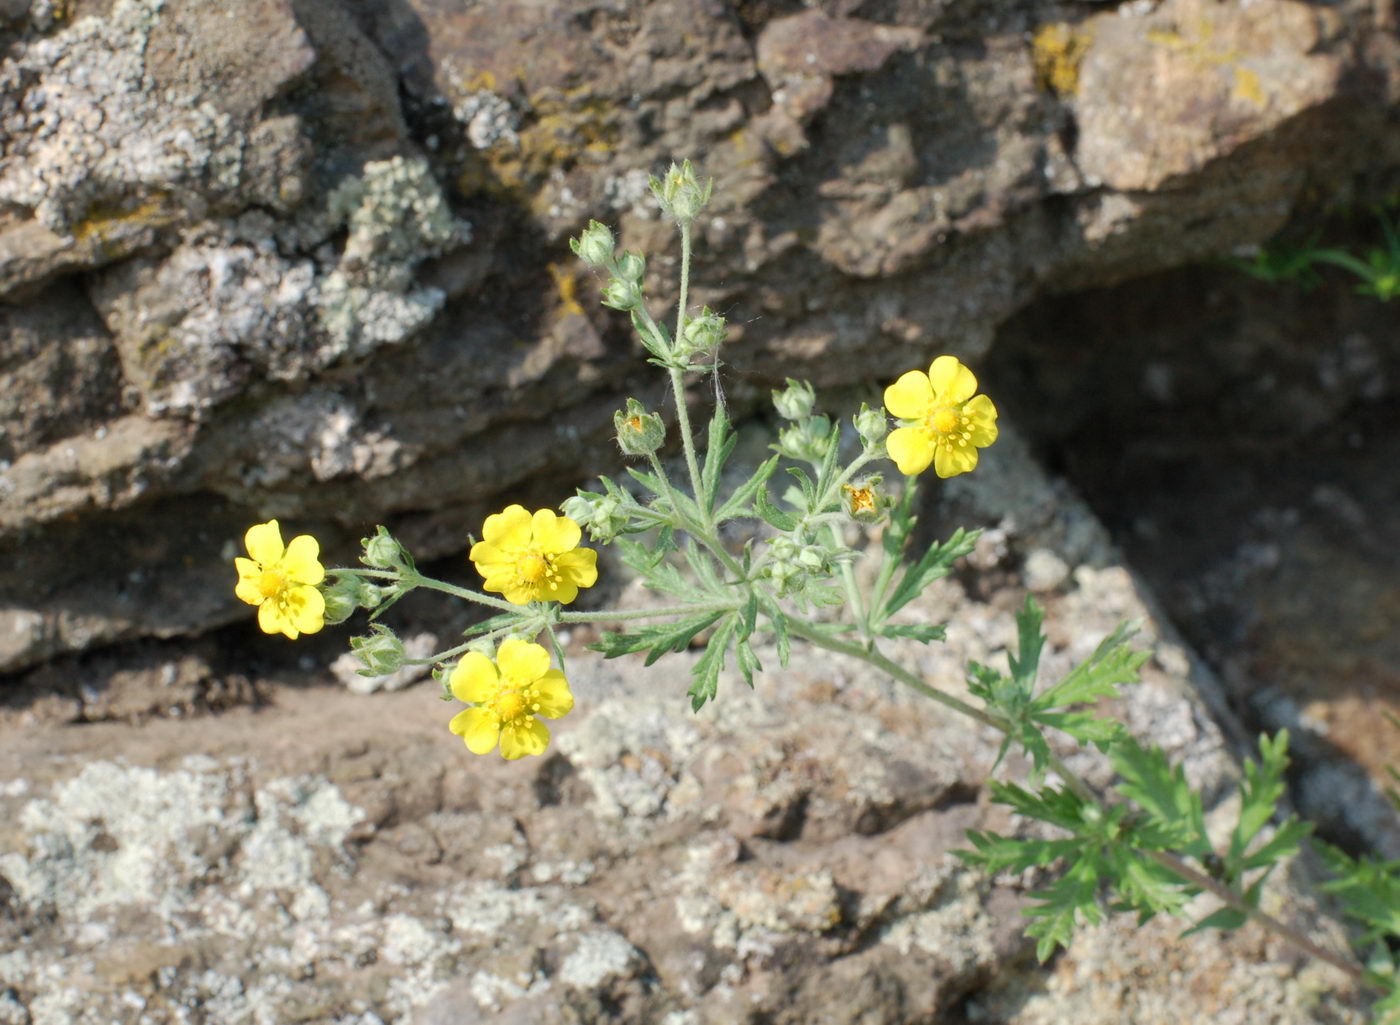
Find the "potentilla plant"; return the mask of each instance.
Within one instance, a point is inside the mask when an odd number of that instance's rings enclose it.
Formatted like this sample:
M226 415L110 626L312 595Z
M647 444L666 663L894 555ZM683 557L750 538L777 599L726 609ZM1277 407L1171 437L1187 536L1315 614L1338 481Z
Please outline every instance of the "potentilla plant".
M945 627L896 622L897 614L971 550L978 534L960 529L926 548L913 543L921 475L947 478L976 470L980 451L998 440L997 411L970 368L950 354L905 373L883 390L883 407L863 406L849 428L819 413L812 387L794 380L772 397L784 424L767 459L729 488L725 471L737 439L723 404L717 402L703 431L694 429L685 397L687 376L715 374L725 334L724 318L688 305L692 226L712 196L687 161L650 185L680 235L679 307L673 332L654 319L645 302L643 255L618 251L610 229L594 221L570 245L582 262L607 275L602 302L628 315L649 360L667 376L675 402L672 422L631 398L613 419L630 483L602 477L599 490L580 491L554 510L511 505L485 519L468 555L481 581L475 589L421 574L409 552L383 526L362 542L361 566L323 570L316 539L302 534L284 545L278 521L257 524L246 533L247 558L237 558L237 597L257 606L260 628L295 639L369 609L370 632L350 641L368 676L392 673L410 661L432 664L446 699L465 705L446 724L471 753L515 759L544 753L552 738L547 724L574 708L558 630L581 622L616 627L592 647L608 658L642 654L647 664L698 645L688 693L694 711L717 699L721 670L733 665L751 687L761 666L754 639L768 638L782 667L797 642L849 657L1004 735L998 762L1014 747L1030 757L1029 780L989 783L994 799L1057 830L1057 839L1029 839L971 831L964 860L992 871L1048 870L1056 880L1031 895L1027 929L1042 960L1069 943L1075 924L1099 922L1107 910L1186 915L1202 892L1215 896L1219 906L1187 929L1236 929L1251 920L1377 990L1379 1020L1400 1025L1400 865L1326 851L1343 906L1365 929L1366 960L1323 948L1259 907L1265 877L1298 849L1310 827L1282 811L1287 734L1264 738L1243 771L1239 820L1222 849L1207 833L1201 798L1159 748L1145 747L1095 707L1135 682L1148 654L1132 649L1128 626L1110 635L1085 662L1048 686L1038 680L1043 612L1029 597L1018 616L1019 642L1006 670L970 663L965 701L885 654L893 638L939 643ZM424 659L408 660L399 637L378 618L407 592L432 589L489 608L493 614L467 629L460 644ZM583 544L585 530L593 544L618 546L623 561L659 600L652 607L581 611L567 608L598 579L597 551ZM1096 793L1055 754L1054 734L1100 750L1116 771L1116 785ZM844 528L851 522L880 526L879 569L868 586L860 586ZM659 455L669 436L678 441L685 471L673 477ZM762 526L740 545L725 540L733 520ZM903 485L886 488L891 462Z

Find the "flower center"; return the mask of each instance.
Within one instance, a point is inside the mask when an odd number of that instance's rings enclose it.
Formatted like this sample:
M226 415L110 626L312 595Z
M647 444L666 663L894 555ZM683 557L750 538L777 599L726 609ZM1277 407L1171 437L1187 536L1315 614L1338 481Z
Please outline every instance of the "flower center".
M543 581L549 572L549 564L543 556L536 554L525 555L519 562L518 567L520 578L524 581L531 584L537 584Z
M929 424L935 432L947 434L959 429L959 417L953 409L945 407L937 410L929 419Z
M633 432L640 433L643 427L643 423L640 416L632 416L627 421L627 425Z
M260 593L267 599L275 598L284 588L286 583L284 575L276 569L264 569L258 579L257 587Z
M508 722L518 719L526 713L526 701L523 695L518 691L510 691L502 694L496 699L495 706L496 713L501 721Z

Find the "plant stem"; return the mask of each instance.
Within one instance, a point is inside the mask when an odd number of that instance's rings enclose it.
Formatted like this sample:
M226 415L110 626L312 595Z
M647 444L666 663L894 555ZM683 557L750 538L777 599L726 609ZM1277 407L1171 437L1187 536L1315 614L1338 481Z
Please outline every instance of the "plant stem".
M1001 720L982 710L927 684L917 676L886 657L878 651L830 637L797 620L789 620L788 629L790 634L804 638L817 647L848 655L866 662L907 686L955 711L1002 732L1007 732L1006 726Z
M736 609L739 603L729 602L715 602L713 603L695 603L680 605L629 610L610 610L567 612L560 613L558 619L560 624L625 622L633 620L650 619Z
M502 599L492 598L478 592L429 577L417 574L405 578L407 589L419 586L435 590L504 611L524 614L524 607L510 603Z
M684 376L681 370L673 366L668 368L677 409L677 421L694 494L702 516L708 521L710 514L705 505L700 473L686 399ZM679 344L685 327L691 252L691 227L689 222L683 220L680 224L682 246L677 327L673 344Z

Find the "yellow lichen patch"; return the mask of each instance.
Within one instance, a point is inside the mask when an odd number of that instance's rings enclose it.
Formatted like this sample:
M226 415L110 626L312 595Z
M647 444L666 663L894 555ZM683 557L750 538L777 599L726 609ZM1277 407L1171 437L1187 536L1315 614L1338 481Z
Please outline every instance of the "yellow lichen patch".
M172 209L165 196L157 194L134 207L95 205L86 210L83 217L73 224L70 232L79 244L95 244L105 247L126 237L132 228L160 228L175 222L180 214Z
M578 301L577 295L578 283L574 269L566 269L555 263L550 263L547 268L555 284L559 301L558 315L562 317L572 315L581 315L585 312Z
M1267 99L1258 74L1248 68L1234 67L1234 88L1232 94L1235 98L1240 99L1260 107L1265 106Z
M1079 67L1094 38L1088 33L1077 31L1065 23L1052 23L1041 26L1035 33L1032 40L1032 58L1040 88L1062 96L1071 96L1077 92L1079 83Z

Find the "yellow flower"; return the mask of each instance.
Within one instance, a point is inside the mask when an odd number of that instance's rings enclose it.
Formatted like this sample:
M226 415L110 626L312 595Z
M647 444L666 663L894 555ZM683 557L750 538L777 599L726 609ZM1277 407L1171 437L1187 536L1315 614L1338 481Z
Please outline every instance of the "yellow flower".
M503 512L486 517L483 529L483 540L471 547L470 558L483 578L485 590L500 592L508 602L522 605L534 600L573 602L580 588L592 586L597 580L596 551L578 548L581 537L580 527L575 521L545 508L530 515L521 505L510 505Z
M934 360L927 374L920 371L908 371L886 389L884 401L890 413L903 421L903 425L891 432L886 441L887 452L902 473L909 475L921 473L932 464L938 477L946 478L975 469L978 461L978 449L991 445L998 437L997 412L988 396L975 394L978 385L974 374L953 356L943 355Z
M258 607L259 627L268 634L281 633L294 640L302 633L316 633L324 624L325 606L323 596L316 586L324 580L324 569L319 560L319 544L311 535L299 535L284 547L278 523L275 519L252 527L245 534L245 546L251 558L236 558L235 563L239 578L235 588L236 597Z
M462 737L468 749L476 754L489 754L499 741L502 756L508 760L544 753L550 740L550 732L539 717L558 719L573 709L574 700L563 672L550 668L550 656L543 646L512 637L501 643L494 662L483 654L470 651L462 657L448 679L451 691L459 700L475 705L455 715L449 725L452 732Z

